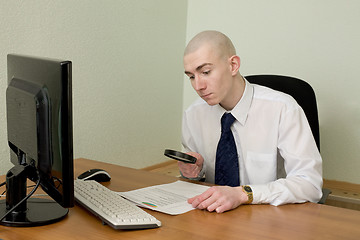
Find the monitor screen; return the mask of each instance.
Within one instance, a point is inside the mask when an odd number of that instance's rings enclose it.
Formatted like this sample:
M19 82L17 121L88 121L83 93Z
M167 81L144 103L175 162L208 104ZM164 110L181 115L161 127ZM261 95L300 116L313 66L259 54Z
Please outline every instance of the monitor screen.
M74 206L73 187L73 149L72 126L72 63L68 61L11 54L7 56L8 75L8 86L6 92L6 107L8 142L10 149L10 161L15 165L6 175L6 201L2 200L0 204L0 217L7 213L7 216L0 221L2 225L16 226L43 225L57 221L65 217L69 207ZM49 203L49 199L35 199L31 197L16 207L27 195L27 179L37 183L55 201L53 206ZM50 212L55 212L52 217L48 212L50 207ZM13 208L12 214L8 212Z

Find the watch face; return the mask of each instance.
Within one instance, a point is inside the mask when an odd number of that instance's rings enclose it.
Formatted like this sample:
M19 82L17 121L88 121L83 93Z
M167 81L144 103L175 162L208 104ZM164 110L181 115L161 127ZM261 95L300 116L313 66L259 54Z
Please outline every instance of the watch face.
M244 186L244 190L247 192L252 192L252 189L248 186Z

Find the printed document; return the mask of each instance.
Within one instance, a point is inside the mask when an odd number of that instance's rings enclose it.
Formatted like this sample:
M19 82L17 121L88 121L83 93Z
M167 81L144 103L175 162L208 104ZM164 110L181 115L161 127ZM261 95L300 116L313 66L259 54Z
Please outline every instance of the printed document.
M187 199L193 197L202 193L206 191L209 187L207 186L196 184L178 180L178 181L172 183L153 186L130 191L126 192L118 192L118 194L127 199L133 202L139 206L147 208L172 215L175 215L184 213L194 209L187 201Z

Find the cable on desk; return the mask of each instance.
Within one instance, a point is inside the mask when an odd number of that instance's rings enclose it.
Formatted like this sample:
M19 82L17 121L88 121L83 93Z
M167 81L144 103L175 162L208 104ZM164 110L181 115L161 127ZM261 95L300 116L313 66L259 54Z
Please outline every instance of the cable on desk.
M46 194L34 194L31 196L36 197L46 197L50 195ZM0 198L2 197L6 197L6 190L4 191L0 194ZM34 185L28 186L26 187L28 188L35 187L36 185L35 183ZM2 184L0 184L0 187L4 185ZM6 184L6 183L7 182L3 183Z
M2 197L6 197L6 195L4 195L6 191L7 190L3 191L0 195L0 199ZM1 187L5 185L6 183L6 181L2 183L1 182L0 187Z

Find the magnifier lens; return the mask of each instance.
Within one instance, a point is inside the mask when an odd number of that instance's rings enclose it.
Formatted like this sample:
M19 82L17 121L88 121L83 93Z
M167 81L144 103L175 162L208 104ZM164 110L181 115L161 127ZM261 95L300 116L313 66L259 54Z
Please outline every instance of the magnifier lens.
M187 163L191 163L193 164L195 163L197 159L196 158L192 156L178 151L167 149L166 149L164 153L164 155L170 158Z

